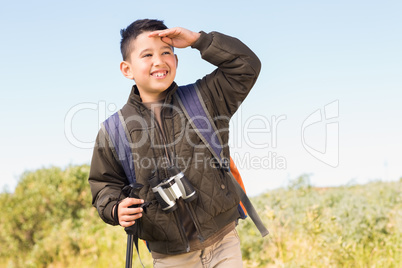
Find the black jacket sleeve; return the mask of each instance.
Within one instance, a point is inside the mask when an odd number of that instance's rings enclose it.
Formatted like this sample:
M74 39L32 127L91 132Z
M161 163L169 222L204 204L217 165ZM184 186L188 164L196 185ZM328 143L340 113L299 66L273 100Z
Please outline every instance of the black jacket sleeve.
M107 223L113 225L118 225L118 222L115 222L112 216L112 209L118 200L126 197L121 190L128 183L123 169L114 156L109 144L103 128L99 132L96 141L93 153L89 177L89 182L91 189L93 199L92 200L92 204L96 207L101 218Z
M201 32L201 36L192 47L199 50L203 59L219 67L210 74L204 77L196 83L205 101L212 104L215 115L231 117L236 111L241 103L246 97L255 83L261 68L261 63L257 56L244 44L238 39L216 32L212 32L208 34Z

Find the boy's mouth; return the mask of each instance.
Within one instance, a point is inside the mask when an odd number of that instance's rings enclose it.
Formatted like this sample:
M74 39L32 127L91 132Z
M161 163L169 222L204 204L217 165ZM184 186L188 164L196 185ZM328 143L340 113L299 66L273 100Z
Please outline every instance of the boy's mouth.
M169 71L154 71L156 72L152 72L151 75L154 77L158 78L162 78L166 77L166 76L168 72Z

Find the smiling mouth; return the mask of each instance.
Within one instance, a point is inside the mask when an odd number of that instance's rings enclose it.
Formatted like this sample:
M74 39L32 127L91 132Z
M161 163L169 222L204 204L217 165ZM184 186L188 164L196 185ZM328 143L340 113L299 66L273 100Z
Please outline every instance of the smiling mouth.
M166 77L166 76L168 72L169 71L157 71L150 74L153 75L151 76L158 78L162 78Z

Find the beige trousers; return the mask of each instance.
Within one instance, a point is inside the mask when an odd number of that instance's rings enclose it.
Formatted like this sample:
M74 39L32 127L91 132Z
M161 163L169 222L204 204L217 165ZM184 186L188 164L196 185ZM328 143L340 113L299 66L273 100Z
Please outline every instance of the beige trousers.
M168 268L166 267L178 268L182 267L187 268L239 268L243 267L240 246L240 241L236 229L235 229L229 233L220 241L202 250L171 256L159 259L154 258L154 268Z

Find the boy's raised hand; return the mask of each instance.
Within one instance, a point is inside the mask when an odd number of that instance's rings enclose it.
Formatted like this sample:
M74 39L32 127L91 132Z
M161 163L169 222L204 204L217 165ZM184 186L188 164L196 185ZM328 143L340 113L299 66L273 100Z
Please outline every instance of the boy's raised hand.
M180 48L184 48L192 45L197 41L200 36L200 33L190 31L190 30L184 28L178 27L174 27L176 28L172 28L164 30L160 30L151 32L148 36L150 37L154 37L158 36L161 37L161 40L166 43L174 47Z

